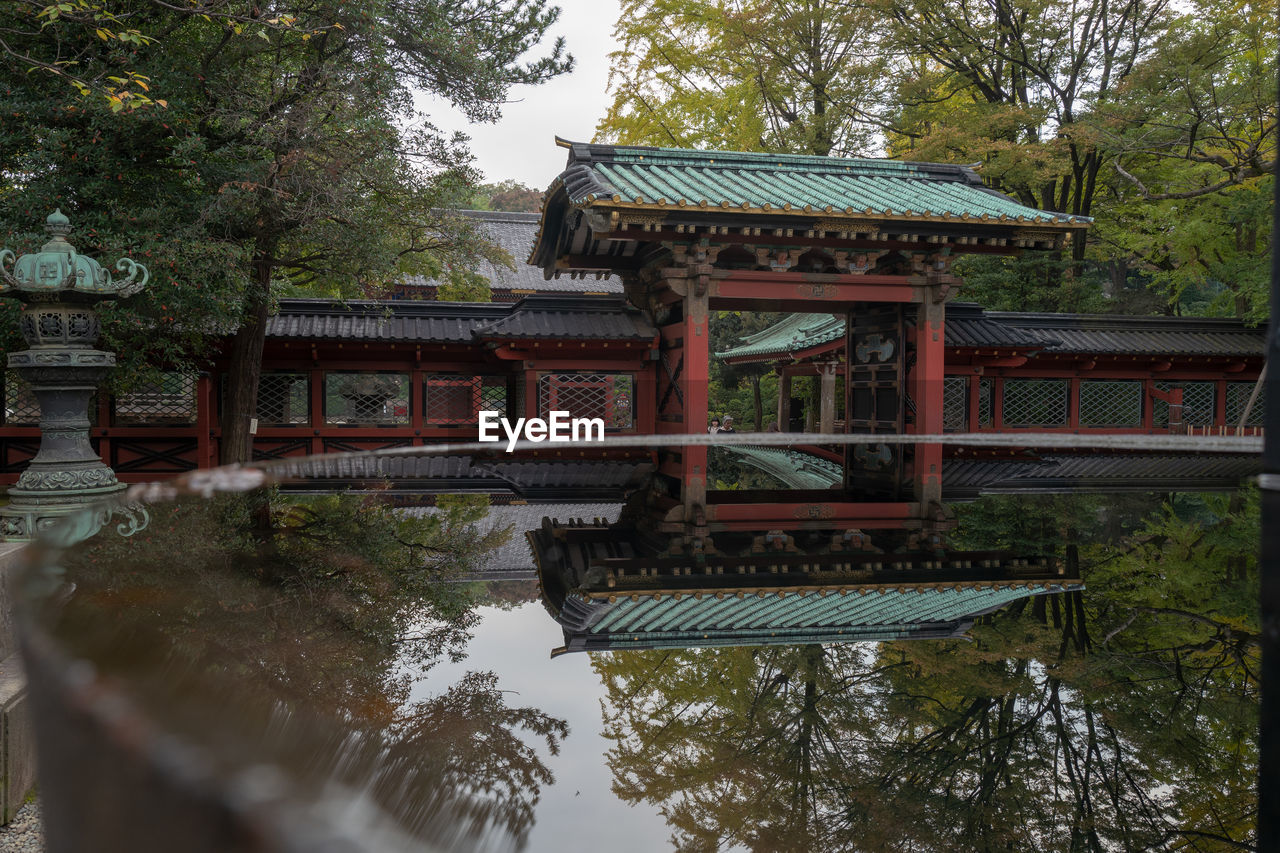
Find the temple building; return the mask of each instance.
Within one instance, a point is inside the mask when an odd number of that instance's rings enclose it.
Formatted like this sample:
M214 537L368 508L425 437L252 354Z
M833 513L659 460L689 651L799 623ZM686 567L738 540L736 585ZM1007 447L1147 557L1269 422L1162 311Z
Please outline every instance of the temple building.
M1231 320L1030 314L987 311L954 300L960 285L950 264L961 253L1004 254L1062 248L1089 227L1088 218L1034 210L985 187L974 171L960 166L788 155L746 154L564 142L567 168L550 184L541 214L470 213L515 261L515 269L485 265L495 301L481 304L405 299L382 301L284 300L268 326L252 453L263 460L475 438L479 410L539 417L554 409L604 420L608 434L699 434L707 428L709 359L772 365L783 380L775 414L781 429L834 433L1052 432L1139 433L1233 430L1260 417L1262 402L1249 403L1261 368L1264 332ZM124 482L156 479L216 464L226 359L217 356L195 373L173 373L116 399L102 393L93 405L91 441ZM882 496L936 496L941 449L907 446L833 459L859 489ZM0 432L0 481L14 482L39 446L34 399L16 375L8 374ZM659 460L683 524L735 513L706 503L706 450L690 449ZM719 353L711 351L708 323L718 310L785 312L779 324ZM787 387L805 376L814 390L811 402ZM439 282L419 281L401 286L431 294Z

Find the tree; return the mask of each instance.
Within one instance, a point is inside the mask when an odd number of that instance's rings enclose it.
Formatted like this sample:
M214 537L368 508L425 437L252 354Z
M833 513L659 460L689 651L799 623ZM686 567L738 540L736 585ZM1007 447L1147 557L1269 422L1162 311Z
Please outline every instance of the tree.
M882 93L884 59L876 50L878 22L867 4L853 0L733 0L726 2L659 0L629 0L625 2L614 34L620 48L611 54L610 88L615 100L597 129L599 137L630 144L847 155L865 152L876 129L876 98Z
M1142 522L1149 497L1058 496L981 499L957 514L964 548L1010 548L1020 555L1056 554L1078 562L1088 591L1034 597L980 618L968 642L949 640L611 653L592 662L608 689L603 711L615 791L625 800L659 805L680 849L978 850L1244 849L1251 840L1257 743L1256 491L1232 496L1184 497Z
M1033 207L1097 217L1092 252L1078 239L1067 264L1054 259L1050 286L1068 291L1036 300L1059 311L1094 301L1100 284L1112 308L1150 310L1152 302L1128 291L1151 287L1168 307L1261 317L1269 239L1269 183L1275 157L1275 1L1177 5L1164 0L1001 0L960 6L941 0L869 0L859 3L785 0L712 4L632 0L619 18L610 85L616 100L598 128L599 138L624 143L869 156L975 164L986 183ZM1008 274L1029 283L1043 278L1048 266L1041 260L988 263L975 258L970 268L989 275ZM1016 303L1018 295L983 287L1005 304Z
M1202 312L1266 319L1271 219L1276 148L1277 98L1273 59L1280 44L1275 27L1278 5L1271 3L1194 4L1183 23L1164 36L1153 58L1139 66L1115 99L1097 107L1092 122L1116 172L1101 200L1103 216L1098 227L1102 255L1112 259L1131 258L1176 307Z
M486 183L478 187L471 205L473 209L497 211L535 213L540 211L541 207L542 192L514 180L509 179L494 183Z
M223 462L247 461L265 325L274 291L287 282L355 293L397 271L410 272L453 245L438 210L462 205L473 179L462 138L445 139L427 123L401 132L402 119L412 115L411 85L444 95L475 120L493 120L509 85L542 81L571 67L559 41L542 58L521 62L559 13L539 0L478 0L354 6L305 0L278 11L289 26L246 33L233 16L256 14L253 4L222 4L207 18L197 10L139 0L127 13L152 38L121 58L111 40L102 42L81 26L28 31L14 53L51 62L73 39L80 75L91 78L122 61L165 91L167 108L117 114L91 99L69 105L31 86L20 63L7 64L10 86L44 107L25 127L14 128L11 172L22 174L8 200L69 198L74 211L107 207L112 199L85 197L81 169L65 163L67 149L89 152L102 114L123 121L109 174L146 185L159 172L182 211L155 211L156 220L197 229L204 243L227 247L235 258L239 292L223 292L235 321L221 447ZM64 129L58 149L45 142L49 125ZM31 10L19 6L8 14L21 18Z
M711 375L713 411L729 409L728 393L740 387L745 378L751 389L750 412L755 431L763 431L765 426L762 382L766 376L773 373L772 365L765 363L731 365L717 359L712 362ZM743 336L767 329L779 320L780 315L770 312L721 311L715 313L710 326L710 348L713 353L725 351L739 345ZM730 412L744 424L745 411Z

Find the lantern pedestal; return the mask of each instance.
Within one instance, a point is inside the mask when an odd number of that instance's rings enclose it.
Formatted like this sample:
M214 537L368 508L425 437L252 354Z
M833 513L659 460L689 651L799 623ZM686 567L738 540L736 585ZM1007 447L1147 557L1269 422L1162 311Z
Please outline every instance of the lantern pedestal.
M10 250L0 250L0 294L16 296L25 303L20 326L30 349L8 355L8 366L30 385L40 407L41 448L8 494L9 504L0 509L0 537L13 542L49 537L54 544L70 544L93 535L114 516L121 517L116 530L126 536L144 528L149 520L145 509L115 501L126 488L92 448L89 439L88 403L115 361L115 354L95 349L100 325L92 304L104 298L128 296L141 290L148 278L145 268L125 258L116 267L130 275L119 282L90 258L79 254L65 239L71 228L68 219L57 211L45 222L50 239L39 254L15 258ZM5 268L5 260L12 260L13 270Z

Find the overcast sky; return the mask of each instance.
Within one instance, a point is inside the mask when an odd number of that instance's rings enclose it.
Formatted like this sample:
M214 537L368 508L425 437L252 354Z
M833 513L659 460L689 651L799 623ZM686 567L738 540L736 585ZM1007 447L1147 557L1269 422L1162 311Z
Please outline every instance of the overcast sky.
M512 102L505 106L500 123L472 125L456 110L439 99L420 99L419 106L436 126L447 132L460 130L472 137L471 148L487 183L512 178L536 189L545 189L564 168L567 152L554 144L555 135L574 141L589 141L609 102L606 93L609 54L613 45L612 29L619 15L619 0L556 0L563 12L545 43L551 44L555 36L565 36L567 49L576 59L575 71L541 86L515 88L510 94Z

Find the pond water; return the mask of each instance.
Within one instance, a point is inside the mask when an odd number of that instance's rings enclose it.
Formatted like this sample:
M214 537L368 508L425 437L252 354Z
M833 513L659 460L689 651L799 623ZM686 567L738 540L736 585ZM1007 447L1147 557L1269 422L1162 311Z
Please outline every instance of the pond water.
M677 522L662 457L631 453L604 460L348 460L271 488L215 490L152 503L150 527L127 539L108 529L69 550L45 550L27 591L37 605L30 631L50 849L567 850L1226 850L1249 844L1256 819L1258 505L1255 457L1037 454L949 451L925 498L896 481L885 495L850 488L851 457L820 448L715 448L708 459L706 516ZM327 494L340 481L356 491Z

